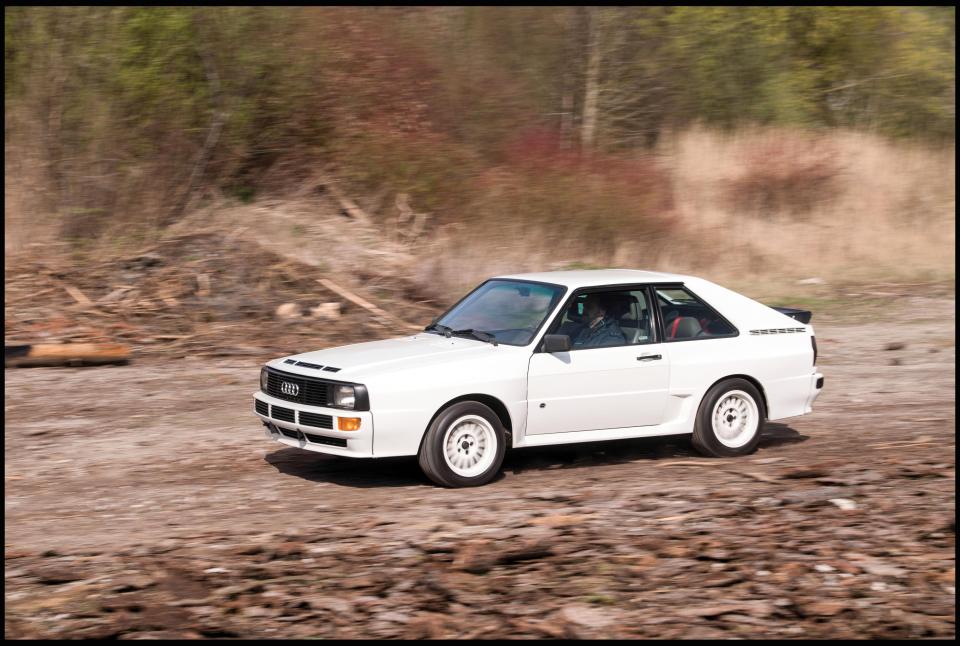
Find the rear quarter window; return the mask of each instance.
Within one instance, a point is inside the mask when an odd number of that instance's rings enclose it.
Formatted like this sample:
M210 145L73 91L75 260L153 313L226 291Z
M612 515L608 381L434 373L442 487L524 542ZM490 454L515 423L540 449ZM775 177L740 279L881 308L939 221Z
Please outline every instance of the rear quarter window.
M682 341L737 336L738 330L703 300L685 288L679 287L655 288L663 322L664 336L665 341Z

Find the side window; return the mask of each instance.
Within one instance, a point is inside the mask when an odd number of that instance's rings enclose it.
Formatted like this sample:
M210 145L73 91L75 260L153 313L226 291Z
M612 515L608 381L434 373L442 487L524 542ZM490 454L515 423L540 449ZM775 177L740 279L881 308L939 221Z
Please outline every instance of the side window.
M652 311L649 305L646 291L642 289L630 290L616 290L593 292L577 295L562 314L551 333L570 336L573 350L651 343L653 339L652 330Z
M679 287L657 288L656 295L663 319L664 328L663 332L665 341L673 341L732 336L737 334L737 330L711 307L684 288Z

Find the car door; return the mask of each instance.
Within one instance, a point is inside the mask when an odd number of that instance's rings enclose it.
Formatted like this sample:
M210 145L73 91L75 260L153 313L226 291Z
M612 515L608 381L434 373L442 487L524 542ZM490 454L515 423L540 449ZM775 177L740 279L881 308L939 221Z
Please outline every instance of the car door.
M549 353L538 351L531 356L528 371L528 417L526 434L531 435L657 425L662 423L668 397L669 375L668 349L655 333L648 294L645 288L621 288L614 290L590 290L617 299L634 299L643 315L636 319L637 326L646 330L633 330L626 315L618 318L625 332L623 344L606 347L575 347L566 352ZM570 326L569 308L586 290L575 292L549 329L548 334Z

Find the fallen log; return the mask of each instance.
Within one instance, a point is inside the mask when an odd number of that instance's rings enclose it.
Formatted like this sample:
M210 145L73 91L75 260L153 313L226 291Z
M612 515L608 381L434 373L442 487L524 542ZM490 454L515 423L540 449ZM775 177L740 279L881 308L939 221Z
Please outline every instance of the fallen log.
M395 323L408 329L422 331L422 326L415 325L408 323L388 312L387 312L350 291L327 279L318 279L318 282L331 291L352 302L364 308L379 317L394 321Z
M89 343L67 343L63 344L33 344L5 346L5 367L70 366L113 364L124 364L129 361L131 354L130 347L124 344L106 343L97 344Z

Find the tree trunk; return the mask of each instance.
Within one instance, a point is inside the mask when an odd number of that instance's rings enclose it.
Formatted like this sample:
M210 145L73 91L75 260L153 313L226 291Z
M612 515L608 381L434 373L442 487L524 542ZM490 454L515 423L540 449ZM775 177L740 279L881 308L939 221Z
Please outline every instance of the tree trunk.
M598 110L600 59L600 46L598 38L597 8L586 8L587 30L587 62L581 135L581 146L584 151L592 149L595 141Z
M569 149L575 146L576 135L574 121L576 76L579 70L575 66L568 64L563 67L561 95L560 116L561 146L565 149ZM563 49L565 61L577 61L577 53L580 47L578 23L576 10L569 10L566 15L565 26L567 31Z

